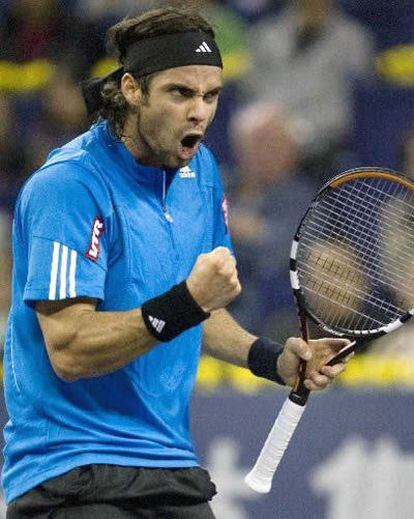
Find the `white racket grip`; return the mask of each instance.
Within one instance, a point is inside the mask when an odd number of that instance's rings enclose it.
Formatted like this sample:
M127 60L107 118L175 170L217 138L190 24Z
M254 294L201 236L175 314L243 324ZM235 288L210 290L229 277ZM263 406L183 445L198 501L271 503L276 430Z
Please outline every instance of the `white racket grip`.
M255 491L261 493L267 493L271 490L272 480L274 475L287 447L304 411L305 407L292 402L288 397L281 409L269 434L254 466L245 478L246 484Z

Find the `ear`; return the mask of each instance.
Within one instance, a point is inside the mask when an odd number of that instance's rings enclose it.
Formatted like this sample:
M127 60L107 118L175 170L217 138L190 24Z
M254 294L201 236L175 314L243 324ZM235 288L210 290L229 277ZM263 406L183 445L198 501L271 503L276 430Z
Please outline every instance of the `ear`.
M142 92L136 79L129 73L125 73L121 79L121 90L125 98L130 105L137 108L140 103L142 95Z

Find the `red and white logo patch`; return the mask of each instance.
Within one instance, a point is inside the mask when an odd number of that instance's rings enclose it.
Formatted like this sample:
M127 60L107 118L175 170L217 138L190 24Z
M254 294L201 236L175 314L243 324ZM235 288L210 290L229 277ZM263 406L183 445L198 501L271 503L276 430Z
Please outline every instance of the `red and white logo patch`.
M227 228L229 224L229 203L227 198L226 195L223 195L222 204L222 209L223 219L226 226Z
M104 230L104 225L102 217L97 216L94 220L91 233L90 245L85 255L87 257L93 261L97 261L99 257L100 251L100 239Z

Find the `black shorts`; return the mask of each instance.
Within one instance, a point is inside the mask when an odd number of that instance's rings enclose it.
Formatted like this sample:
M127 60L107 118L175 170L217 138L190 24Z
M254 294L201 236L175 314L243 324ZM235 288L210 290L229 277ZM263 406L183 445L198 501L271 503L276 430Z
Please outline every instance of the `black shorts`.
M112 465L94 464L76 468L58 477L46 481L10 503L7 510L7 519L49 518L64 519L124 519L128 518L157 519L215 519L208 502L216 493L215 486L211 481L208 472L200 468L158 469L125 467Z

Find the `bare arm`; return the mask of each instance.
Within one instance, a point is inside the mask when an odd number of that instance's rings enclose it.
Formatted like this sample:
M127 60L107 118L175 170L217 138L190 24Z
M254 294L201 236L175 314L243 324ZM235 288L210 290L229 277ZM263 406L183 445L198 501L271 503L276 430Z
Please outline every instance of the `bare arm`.
M84 377L103 375L116 370L152 348L158 341L149 333L142 318L140 309L123 312L96 312L96 301L84 299L56 302L37 302L36 311L44 337L47 351L53 367L58 376L64 380L71 381Z
M256 337L245 330L234 320L227 310L223 309L219 309L213 313L203 326L203 344L205 352L213 357L236 365L242 367L247 367L247 358L250 347Z

